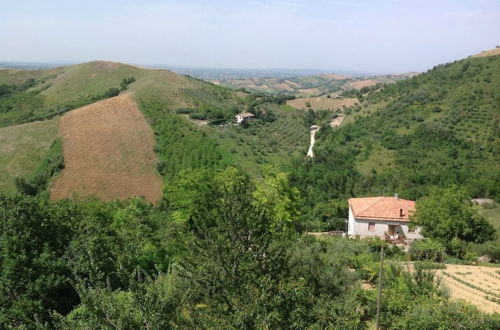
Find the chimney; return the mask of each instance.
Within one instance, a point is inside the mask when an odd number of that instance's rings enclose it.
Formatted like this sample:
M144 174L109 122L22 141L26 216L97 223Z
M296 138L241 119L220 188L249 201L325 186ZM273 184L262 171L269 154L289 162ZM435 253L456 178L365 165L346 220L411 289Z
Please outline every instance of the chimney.
M403 217L403 209L400 209L400 215L398 216Z
M398 192L397 194L396 192L394 196L395 198L395 199L399 200Z

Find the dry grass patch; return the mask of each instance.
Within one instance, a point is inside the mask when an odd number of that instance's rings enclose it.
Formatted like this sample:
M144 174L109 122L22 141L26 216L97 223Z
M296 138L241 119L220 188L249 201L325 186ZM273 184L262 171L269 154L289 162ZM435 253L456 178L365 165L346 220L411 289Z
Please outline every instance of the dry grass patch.
M48 151L52 143L56 139L58 132L58 118L46 121L42 121L0 128L0 192L16 192L14 180L16 176L25 176L31 173L38 165Z
M375 85L379 82L378 81L371 79L365 79L367 80L362 80L350 82L346 85L348 85L348 87L355 89L360 89L364 87L370 87Z
M500 55L500 48L494 48L496 49L486 50L488 51L483 51L477 54L473 55L473 57L480 57L491 56Z
M338 110L344 107L349 107L359 102L356 98L348 98L338 99L322 97L310 97L308 98L299 98L292 100L287 101L287 104L293 106L294 108L306 110L308 104L314 110Z
M51 189L51 199L57 200L74 196L80 197L93 195L103 200L117 199L124 199L136 196L142 196L149 202L157 202L161 196L162 180L156 170L157 157L153 150L155 143L152 131L130 94L126 94L95 103L70 112L63 116L60 123L60 131L63 141L65 168L55 181Z

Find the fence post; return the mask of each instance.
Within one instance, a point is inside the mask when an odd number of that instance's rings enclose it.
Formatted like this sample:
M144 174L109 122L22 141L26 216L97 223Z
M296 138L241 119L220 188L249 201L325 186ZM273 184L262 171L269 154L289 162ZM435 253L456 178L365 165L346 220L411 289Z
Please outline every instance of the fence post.
M377 301L376 322L376 329L379 330L380 328L379 322L380 320L380 316L381 298L382 294L383 278L383 271L384 251L384 246L383 244L381 248L380 265L379 275L378 292Z

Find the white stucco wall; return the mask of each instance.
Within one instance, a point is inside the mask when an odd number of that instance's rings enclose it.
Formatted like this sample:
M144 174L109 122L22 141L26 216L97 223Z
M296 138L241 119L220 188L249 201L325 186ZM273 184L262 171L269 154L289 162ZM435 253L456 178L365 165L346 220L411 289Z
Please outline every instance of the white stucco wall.
M348 235L351 236L359 235L360 237L364 237L377 236L381 238L385 238L385 233L389 233L389 225L397 225L396 230L401 236L401 230L405 237L409 239L417 239L422 238L420 232L420 228L416 227L414 232L409 232L408 222L404 221L390 221L370 219L355 219L352 211L349 207L348 231ZM375 223L375 231L368 231L368 224L371 222Z
M353 213L350 207L349 208L348 226L348 230L347 234L350 236L356 235L355 234L355 223L353 215Z

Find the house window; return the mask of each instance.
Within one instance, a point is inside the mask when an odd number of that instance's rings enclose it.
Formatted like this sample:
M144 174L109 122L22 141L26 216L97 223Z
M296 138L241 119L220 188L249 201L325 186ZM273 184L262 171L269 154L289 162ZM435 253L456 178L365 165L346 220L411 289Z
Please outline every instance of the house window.
M375 231L375 223L373 222L369 222L368 225L368 230L371 231Z
M415 228L413 227L409 227L408 230L409 233L414 233L415 232Z

